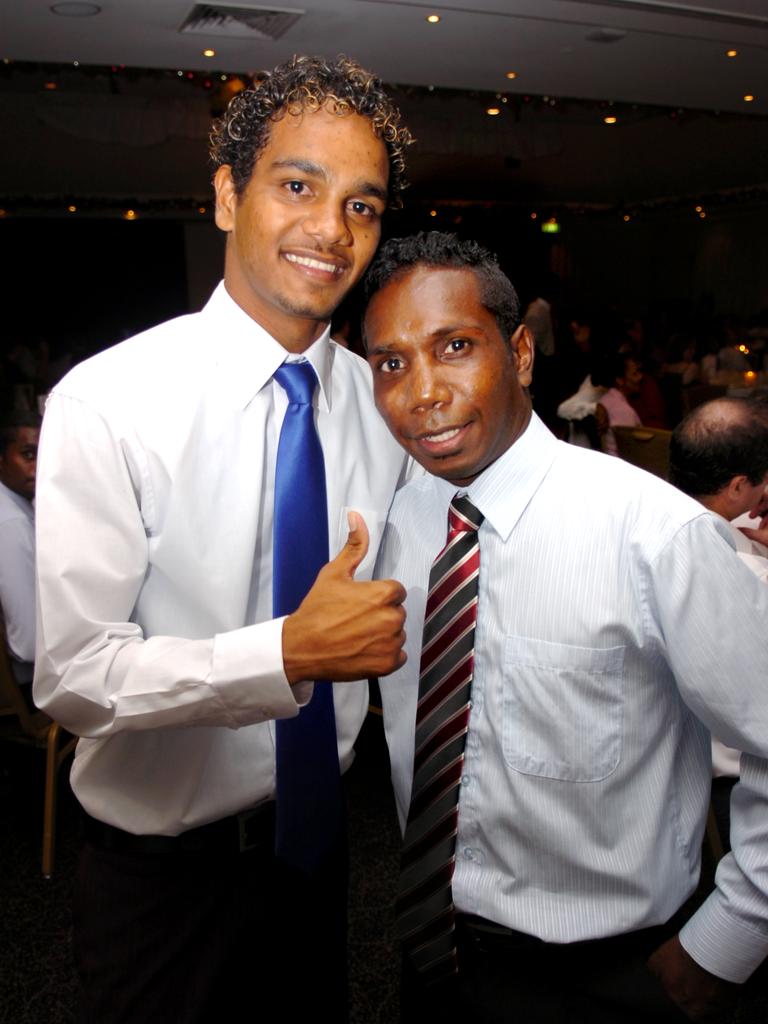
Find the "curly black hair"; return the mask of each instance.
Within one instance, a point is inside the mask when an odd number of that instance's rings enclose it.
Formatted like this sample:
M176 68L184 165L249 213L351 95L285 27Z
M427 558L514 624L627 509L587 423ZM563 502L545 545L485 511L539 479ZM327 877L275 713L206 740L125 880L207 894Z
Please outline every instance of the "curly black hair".
M381 81L350 58L340 56L333 60L309 56L293 56L290 60L266 73L250 87L237 94L230 102L224 115L213 123L210 139L210 157L215 167L230 165L236 192L240 196L250 180L255 163L269 139L271 123L290 113L323 108L341 116L354 112L368 119L376 136L384 142L388 152L390 168L389 205L395 209L401 205L400 193L406 187L404 151L414 140L407 128L402 124L400 111L384 91Z
M481 303L493 315L504 338L511 338L521 323L519 298L515 289L500 267L495 255L475 241L461 239L455 234L432 231L418 233L408 237L391 239L382 245L363 279L363 285L366 301L395 277L402 276L419 265L428 267L471 270L478 278Z

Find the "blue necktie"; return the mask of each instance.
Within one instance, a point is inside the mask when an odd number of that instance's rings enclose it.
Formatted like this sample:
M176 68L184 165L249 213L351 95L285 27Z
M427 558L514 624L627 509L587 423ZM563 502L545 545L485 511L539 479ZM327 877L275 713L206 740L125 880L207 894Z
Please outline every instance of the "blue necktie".
M273 613L275 617L293 614L311 587L320 569L328 560L328 529L324 458L314 423L312 401L318 379L310 363L284 363L273 376L287 394L289 402L280 435L276 463L273 540ZM315 682L313 697L296 718L276 721L276 854L286 861L310 873L339 839L342 826L342 799L332 687L331 682Z

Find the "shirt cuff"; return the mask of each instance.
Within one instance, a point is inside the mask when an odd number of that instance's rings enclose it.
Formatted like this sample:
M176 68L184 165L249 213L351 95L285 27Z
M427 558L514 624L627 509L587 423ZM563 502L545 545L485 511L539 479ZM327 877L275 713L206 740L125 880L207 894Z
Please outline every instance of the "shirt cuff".
M214 637L211 683L232 719L231 726L238 727L273 719L295 717L299 711L299 705L284 672L282 653L282 635L284 616L270 621L219 634Z
M736 983L744 983L768 954L768 936L754 930L735 920L725 907L720 893L715 891L680 931L679 938L682 946L699 965L717 977Z

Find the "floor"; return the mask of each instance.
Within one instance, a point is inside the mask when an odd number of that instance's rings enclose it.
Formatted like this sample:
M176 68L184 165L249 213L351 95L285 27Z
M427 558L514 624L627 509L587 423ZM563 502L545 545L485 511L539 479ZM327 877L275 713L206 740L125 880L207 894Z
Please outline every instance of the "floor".
M39 867L42 808L42 758L37 752L0 748L0 866L0 1024L72 1024L78 986L72 963L69 907L70 887L79 840L77 806L63 777L60 790L56 870L52 880L42 880ZM392 913L398 861L398 833L391 794L380 720L369 715L356 765L347 780L351 820L350 970L351 999L351 1024L396 1024L398 1017L398 968L392 933ZM768 1019L768 968L751 982L730 1018L728 1024L764 1024ZM702 891L711 883L704 877Z

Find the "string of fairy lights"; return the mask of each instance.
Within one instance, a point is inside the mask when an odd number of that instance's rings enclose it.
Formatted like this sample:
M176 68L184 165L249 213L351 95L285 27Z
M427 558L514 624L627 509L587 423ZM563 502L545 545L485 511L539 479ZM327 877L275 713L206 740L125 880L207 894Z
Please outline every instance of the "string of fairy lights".
M701 222L722 209L736 205L765 205L768 201L768 185L755 185L697 194L651 199L628 204L587 204L551 201L537 208L524 201L509 200L454 199L429 200L416 195L408 199L408 213L430 221L458 224L467 216L482 217L485 212L503 212L511 218L527 219L545 235L557 235L568 220L590 218L619 221L627 225L676 210ZM162 81L165 91L193 89L205 92L212 117L221 114L233 96L257 79L260 73L136 68L119 65L45 64L4 59L0 63L0 88L23 93L107 93L127 95ZM579 124L603 124L610 130L648 118L663 117L680 124L699 118L762 121L762 116L600 100L595 101L511 92L441 89L430 86L394 86L397 98L414 104L437 96L449 102L453 97L476 102L479 115L491 118L497 123L507 116L517 121L529 112L543 118L557 116L577 116ZM207 220L214 216L210 194L168 197L109 195L0 195L0 220L12 217L74 217L119 218L131 222L152 218ZM505 74L511 84L519 75L512 69Z

